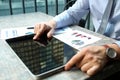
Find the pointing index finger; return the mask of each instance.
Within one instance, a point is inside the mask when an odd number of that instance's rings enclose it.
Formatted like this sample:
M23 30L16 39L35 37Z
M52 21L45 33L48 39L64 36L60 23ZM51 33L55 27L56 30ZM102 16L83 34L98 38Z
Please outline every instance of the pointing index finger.
M80 62L80 60L82 60L84 56L84 54L80 51L78 52L77 53L77 54L72 57L66 64L65 66L65 70L68 70L73 67L76 63Z

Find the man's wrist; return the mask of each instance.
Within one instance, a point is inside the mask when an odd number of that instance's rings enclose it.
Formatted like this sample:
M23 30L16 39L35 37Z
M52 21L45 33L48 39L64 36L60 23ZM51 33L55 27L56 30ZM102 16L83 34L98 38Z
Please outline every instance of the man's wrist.
M117 55L117 53L113 47L112 49L109 45L105 44L106 45L102 45L106 48L106 52L105 52L108 58L111 59L116 59Z
M48 24L51 28L55 28L56 26L56 22L54 20L50 20L48 23Z

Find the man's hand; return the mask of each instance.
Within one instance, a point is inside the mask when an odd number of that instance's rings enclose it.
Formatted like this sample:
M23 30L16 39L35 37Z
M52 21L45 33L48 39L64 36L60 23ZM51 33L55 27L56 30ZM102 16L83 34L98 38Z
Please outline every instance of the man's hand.
M90 76L94 75L96 73L102 69L105 65L107 63L108 59L105 53L106 48L102 46L89 46L87 47L86 47L82 49L75 55L71 58L65 66L65 70L69 70L72 66L76 65L76 67L82 69L80 70L86 73Z
M47 45L49 40L51 40L54 30L54 29L53 25L51 28L52 22L50 26L49 22L47 23L41 23L36 25L34 29L35 37L34 35L33 40L37 41L43 45L45 45L43 46Z

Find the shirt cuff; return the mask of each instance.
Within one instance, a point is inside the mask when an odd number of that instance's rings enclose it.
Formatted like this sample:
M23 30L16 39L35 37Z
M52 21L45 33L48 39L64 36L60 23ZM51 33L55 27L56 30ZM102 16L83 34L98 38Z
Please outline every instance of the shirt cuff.
M115 44L117 44L120 48L120 41L116 41Z
M70 15L66 12L68 11L65 11L60 14L54 17L53 20L57 21L56 22L56 28L57 28L65 27L73 23L73 20L72 22Z

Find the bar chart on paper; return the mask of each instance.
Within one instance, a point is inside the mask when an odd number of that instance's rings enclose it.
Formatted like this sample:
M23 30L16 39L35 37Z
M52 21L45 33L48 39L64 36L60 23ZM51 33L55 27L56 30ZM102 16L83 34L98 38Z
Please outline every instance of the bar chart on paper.
M54 35L54 37L65 43L74 48L78 50L80 50L80 48L85 46L89 44L91 44L101 39L101 38L98 37L84 32L82 31L74 30L70 29L72 30L68 29L70 30L66 29L65 28L64 32L63 32L59 34Z

